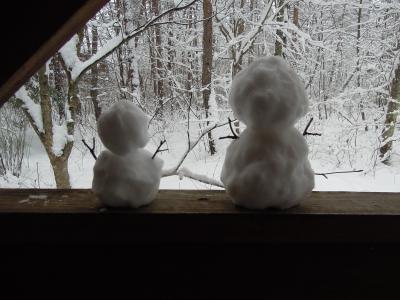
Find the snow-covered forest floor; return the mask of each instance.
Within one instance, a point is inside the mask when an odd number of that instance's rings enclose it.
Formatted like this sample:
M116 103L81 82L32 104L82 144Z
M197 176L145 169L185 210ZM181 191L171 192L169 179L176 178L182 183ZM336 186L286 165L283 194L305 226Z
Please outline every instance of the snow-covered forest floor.
M316 176L316 185L314 190L321 191L400 192L400 150L398 146L394 150L390 166L381 163L376 158L374 132L359 132L356 140L349 144L345 141L340 140L343 123L332 124L321 128L316 121L312 129L321 133L321 137L308 136L307 140L309 144L310 152L309 157L315 172L320 173L355 170L364 170L363 172L355 173L327 175L327 179L321 175ZM9 174L0 178L0 187L27 188L55 188L55 181L49 160L42 145L32 130L28 128L26 153L22 167L22 175L18 178ZM204 139L189 155L184 162L183 166L194 172L213 178L219 179L220 174L224 159L225 151L231 140L227 139L217 140L217 154L211 157L206 150L206 140ZM166 138L168 150L158 154L164 161L164 169L173 166L185 151L187 146L187 125L181 121L171 126L163 133L158 133L156 128L152 128L153 135L147 149L153 153L162 138ZM93 176L93 166L95 161L86 147L80 141L82 137L78 132L75 137L76 142L69 161L69 170L73 188L90 188ZM172 176L161 179L161 189L218 189L218 187L204 184L192 179L184 178L180 180L178 176ZM218 138L229 134L229 126L224 126L213 131L214 137ZM198 133L198 123L192 123L190 133L193 139ZM103 148L97 139L96 154ZM299 129L304 128L305 120L298 124ZM93 136L86 136L85 138L89 144Z

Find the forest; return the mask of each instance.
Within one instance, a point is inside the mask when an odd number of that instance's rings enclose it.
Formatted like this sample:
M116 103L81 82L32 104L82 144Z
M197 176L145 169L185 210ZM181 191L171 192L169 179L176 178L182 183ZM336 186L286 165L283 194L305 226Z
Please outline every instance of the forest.
M94 158L103 148L97 134L96 121L104 110L120 100L132 101L150 117L151 142L147 148L153 152L163 142L164 151L158 155L165 161L161 188L190 188L207 189L221 187L219 175L230 140L225 138L232 130L239 135L245 126L234 119L228 100L232 78L258 57L281 56L303 81L310 103L309 113L295 125L301 133L307 128L307 138L312 166L317 175L316 190L400 191L400 125L398 121L400 105L400 3L396 0L112 0L38 70L0 110L0 187L66 188L91 186Z

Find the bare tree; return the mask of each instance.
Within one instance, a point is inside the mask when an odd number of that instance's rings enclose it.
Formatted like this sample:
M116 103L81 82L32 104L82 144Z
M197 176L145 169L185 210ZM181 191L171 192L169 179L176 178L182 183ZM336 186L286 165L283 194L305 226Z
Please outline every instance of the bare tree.
M393 137L397 122L397 118L399 113L400 107L400 63L398 63L396 68L394 74L390 87L390 98L387 105L386 115L384 124L384 128L381 136L384 144L380 147L380 155L381 159L387 162L393 143L392 137Z
M213 56L213 45L212 10L212 5L211 0L203 0L203 19L204 17L203 26L203 50L202 69L202 73L203 105L205 112L205 117L208 118L210 114L209 109L209 105L211 90L212 88L211 83ZM208 133L208 141L210 154L213 155L216 153L216 149L215 142L213 139L211 130ZM209 125L209 121L207 121L207 126Z

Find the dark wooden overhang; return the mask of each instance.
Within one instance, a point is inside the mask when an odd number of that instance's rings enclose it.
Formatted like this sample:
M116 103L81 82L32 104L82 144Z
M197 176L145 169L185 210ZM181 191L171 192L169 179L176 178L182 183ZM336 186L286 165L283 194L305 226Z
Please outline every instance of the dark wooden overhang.
M107 0L75 0L61 1L39 0L37 1L7 1L7 5L3 7L0 19L1 36L0 41L0 108L17 90L23 84L67 41L92 17L109 1Z

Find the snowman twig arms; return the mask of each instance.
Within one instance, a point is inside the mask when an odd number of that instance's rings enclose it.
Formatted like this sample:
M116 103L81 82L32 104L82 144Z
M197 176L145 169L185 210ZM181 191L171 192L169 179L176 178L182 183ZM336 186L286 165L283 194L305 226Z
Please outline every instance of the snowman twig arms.
M230 129L232 133L232 135L225 136L223 137L218 138L220 139L238 139L239 137L234 130L232 126L233 121L228 117L228 121Z
M313 120L313 118L311 118L308 123L306 127L303 132L303 136L309 135L320 136L323 134L317 133L312 133L308 132L308 130Z
M352 173L356 173L363 172L363 170L352 170L348 171L340 171L324 173L313 173L316 175L322 176L327 179L328 179L327 175L335 174ZM308 132L308 130L313 120L313 118L311 118L308 123L306 127L303 132L303 136L309 135L320 136L322 135L319 133L312 133Z
M89 146L85 140L86 139L82 139L83 144L87 147L94 159L97 160L97 157L94 151L95 149L95 139L93 136L93 146L91 147Z
M166 140L165 139L161 141L160 142L160 143L158 147L152 157L153 160L154 158L157 154L158 153L163 152L168 150L168 148L166 149L160 149L165 142L166 144Z
M179 170L184 161L188 155L196 146L203 137L214 129L227 125L230 122L225 122L221 123L217 123L211 124L202 130L201 131L200 133L194 141L188 141L188 146L184 153L182 155L177 164L171 168L162 171L162 177L166 177L170 176L179 175ZM212 184L214 185L214 183L206 182Z

